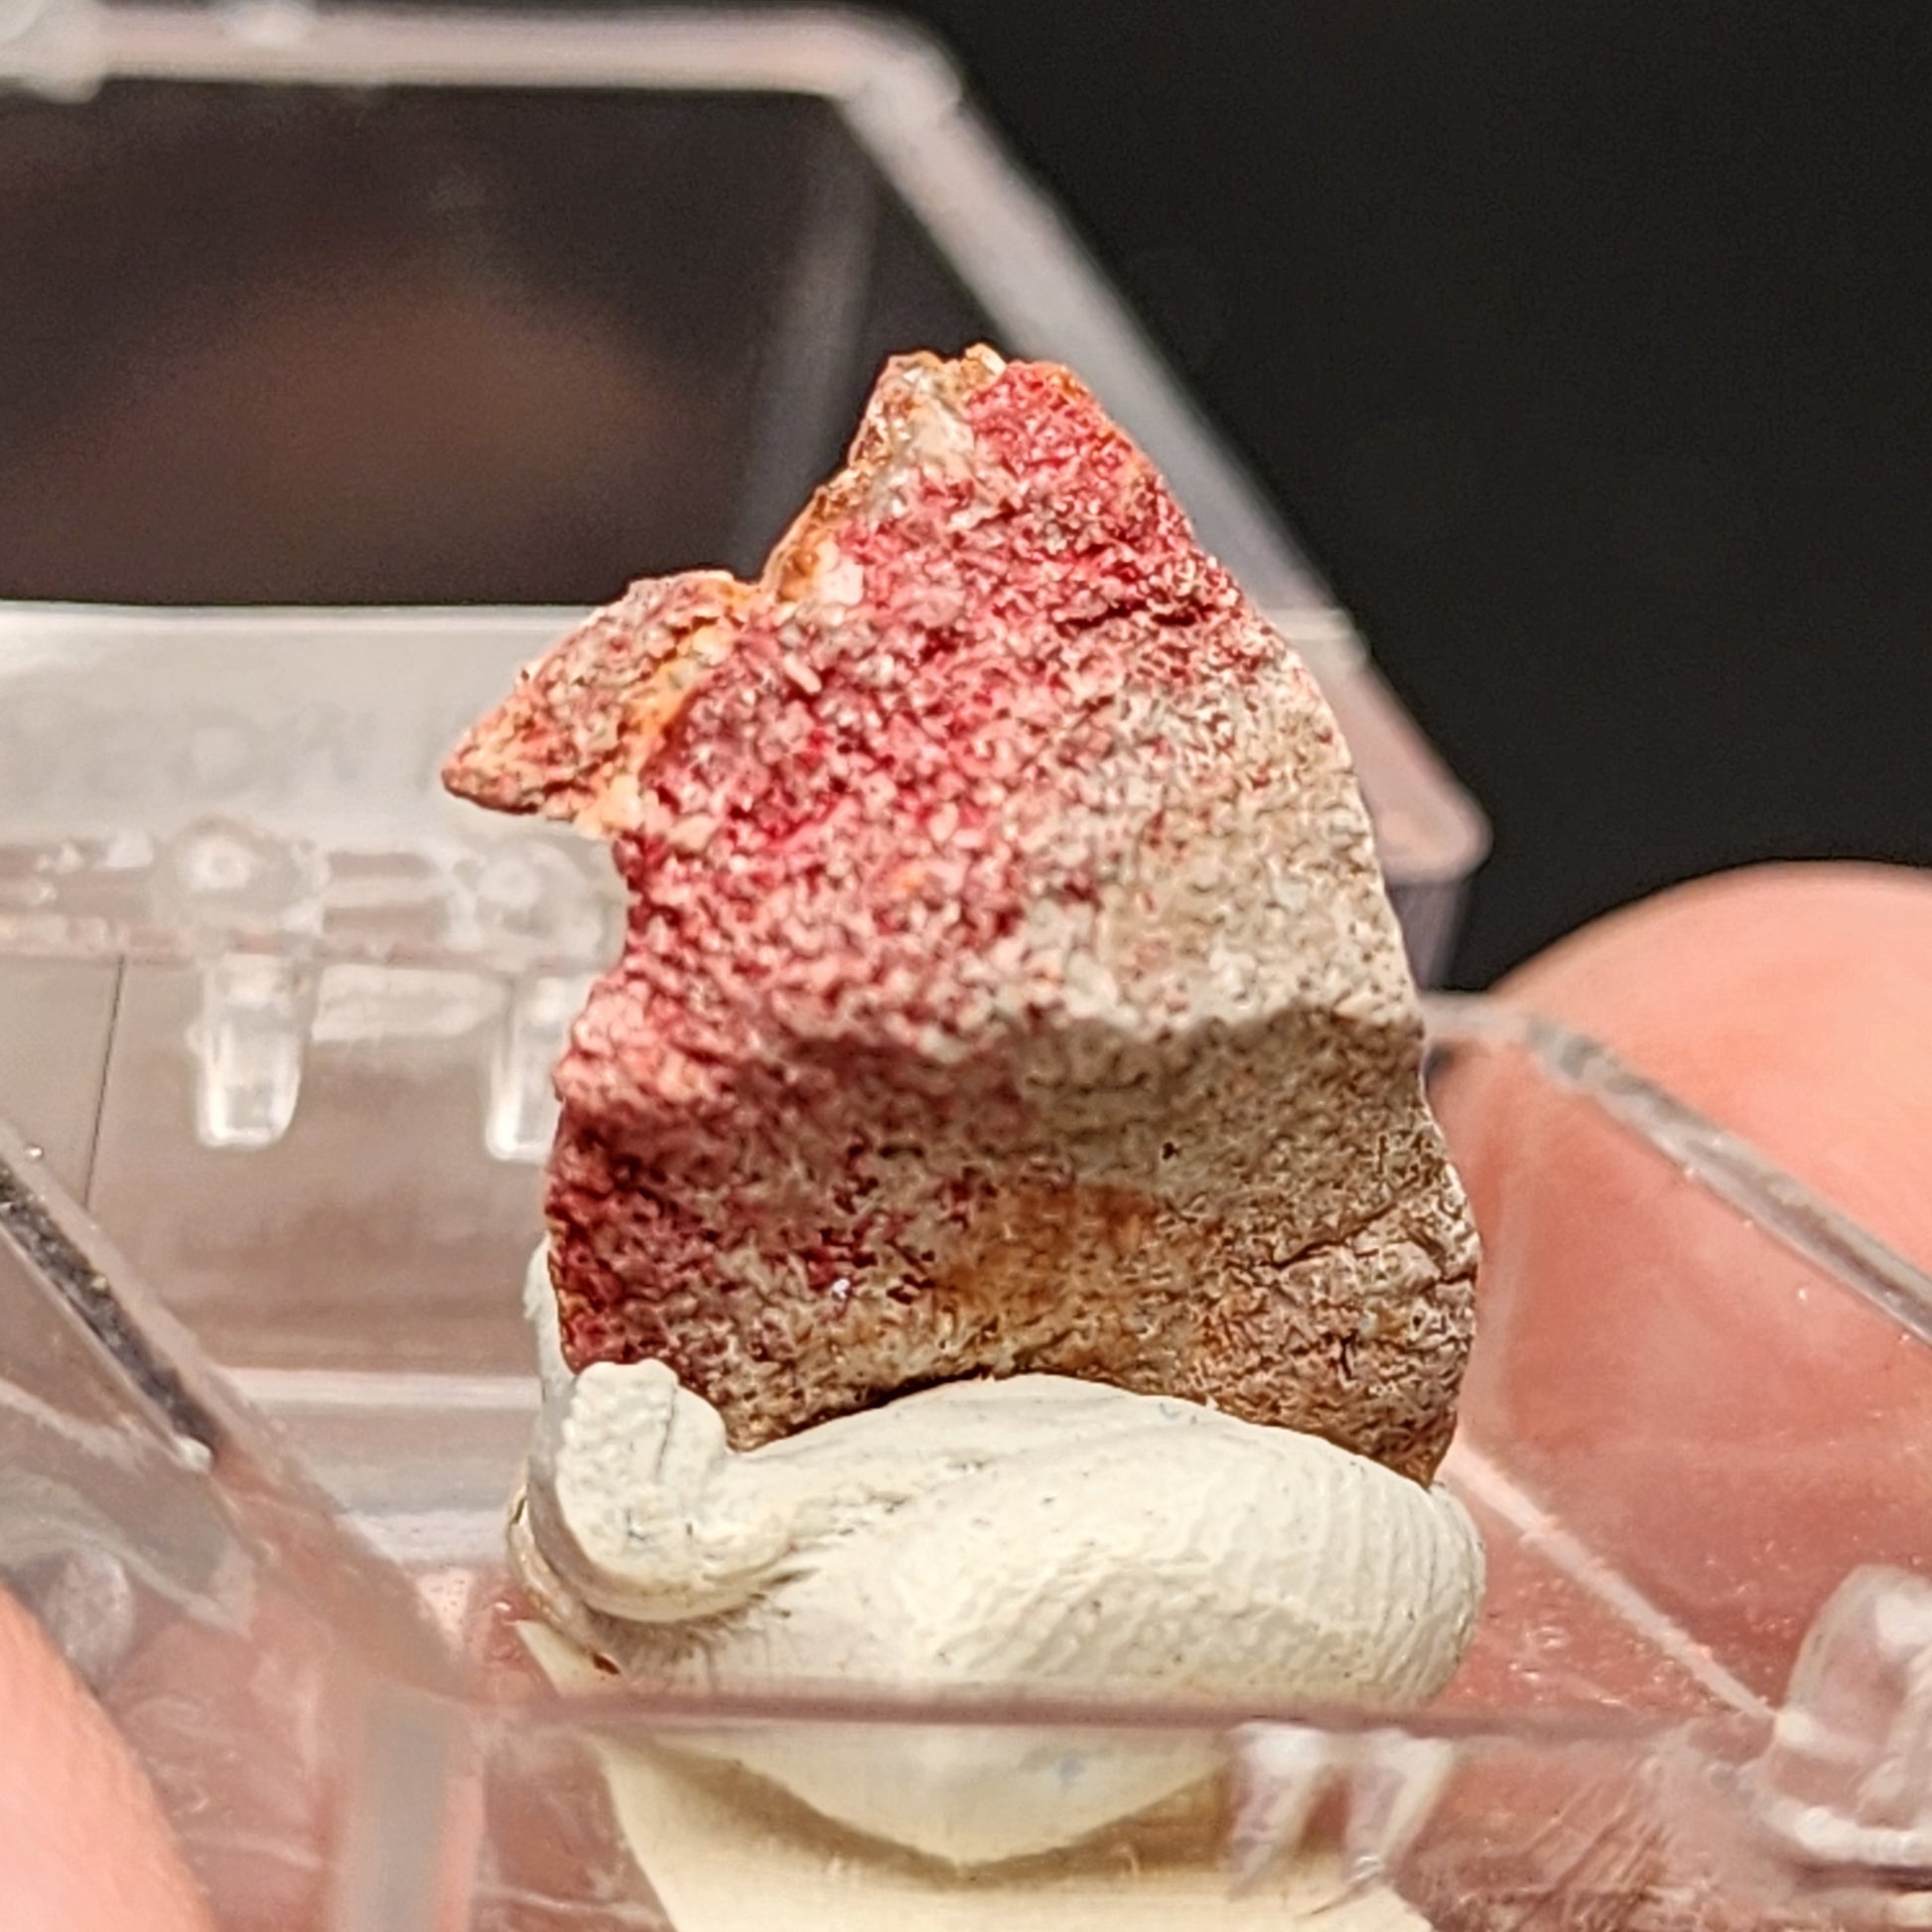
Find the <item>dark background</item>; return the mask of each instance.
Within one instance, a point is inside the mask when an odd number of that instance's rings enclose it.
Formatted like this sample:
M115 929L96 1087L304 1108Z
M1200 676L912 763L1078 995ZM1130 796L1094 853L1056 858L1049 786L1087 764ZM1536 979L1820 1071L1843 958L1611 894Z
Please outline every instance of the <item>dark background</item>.
M1476 985L1583 918L1671 881L1757 858L1835 855L1932 861L1926 731L1932 716L1932 10L1622 0L1315 0L1140 8L926 0L905 9L948 41L1011 141L1059 194L1357 617L1386 672L1494 822L1495 840L1458 955L1456 979Z

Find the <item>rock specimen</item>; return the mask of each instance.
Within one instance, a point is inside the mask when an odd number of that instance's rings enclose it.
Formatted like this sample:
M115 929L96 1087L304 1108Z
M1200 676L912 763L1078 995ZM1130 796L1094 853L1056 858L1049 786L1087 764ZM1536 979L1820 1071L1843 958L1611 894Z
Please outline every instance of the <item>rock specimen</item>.
M563 1115L549 1175L550 1264L568 1364L658 1359L718 1410L742 1449L936 1382L1042 1371L1204 1403L1250 1421L1311 1432L1425 1480L1448 1446L1471 1321L1474 1233L1420 1088L1421 1020L1360 798L1332 718L1306 668L1199 547L1154 470L1068 372L978 351L889 363L841 473L819 490L752 585L709 571L638 584L533 666L449 759L447 784L483 805L567 819L610 839L632 899L622 957L593 992L557 1073Z

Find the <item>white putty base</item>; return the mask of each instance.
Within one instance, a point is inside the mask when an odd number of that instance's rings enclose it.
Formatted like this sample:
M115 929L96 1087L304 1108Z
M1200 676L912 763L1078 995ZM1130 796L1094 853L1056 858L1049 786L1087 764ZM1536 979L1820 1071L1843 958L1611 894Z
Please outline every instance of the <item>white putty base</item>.
M671 1922L682 1932L1429 1932L1427 1921L1385 1885L1350 1891L1332 1853L1292 1856L1270 1879L1237 1895L1213 1863L1068 1862L1064 1868L952 1872L851 1854L786 1824L657 1752L607 1742L599 1747L619 1828ZM531 1625L524 1634L539 1662L561 1687L608 1686L570 1645L543 1626Z
M659 1363L564 1368L540 1277L532 1294L546 1397L511 1537L520 1576L552 1626L644 1683L753 1692L783 1686L1146 1699L1233 1698L1254 1704L1417 1704L1447 1683L1473 1633L1484 1574L1480 1542L1458 1503L1316 1438L1240 1422L1195 1404L1052 1376L944 1385L740 1454L729 1449L719 1416ZM1209 1734L779 1725L722 1730L691 1745L756 1770L841 1826L963 1865L1021 1858L1071 1844L1214 1774L1223 1747Z

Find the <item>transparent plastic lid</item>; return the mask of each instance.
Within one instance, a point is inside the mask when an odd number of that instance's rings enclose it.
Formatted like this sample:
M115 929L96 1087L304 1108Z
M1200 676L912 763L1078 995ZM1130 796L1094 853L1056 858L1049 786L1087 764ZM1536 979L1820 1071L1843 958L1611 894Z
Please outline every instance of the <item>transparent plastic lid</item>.
M571 613L608 600L631 577L715 563L749 572L839 454L887 354L987 341L1073 365L1156 460L1203 536L1323 678L1355 752L1420 966L1441 967L1459 891L1485 844L1482 821L1374 674L1358 639L1226 446L1204 424L1057 212L1005 154L936 51L916 37L852 15L644 12L593 18L256 6L121 8L43 0L0 18L0 596L9 600L0 680L34 715L58 649L105 650L178 649L203 714L251 673L211 651L341 649L341 670L303 674L315 714L295 745L320 821L351 808L325 789L353 760L330 733L381 675L398 685L385 732L444 730L501 677L506 641L527 654ZM176 743L168 801L194 816L253 802L235 763L201 766ZM0 842L32 803L12 766L28 725L12 722L0 770ZM347 605L388 613L323 637L319 613ZM179 621L143 628L104 607L172 607ZM483 608L466 656L446 606ZM305 615L235 623L218 613L240 605ZM95 606L91 624L34 610L49 604ZM155 722L164 735L189 727L186 699ZM442 682L401 661L420 650Z

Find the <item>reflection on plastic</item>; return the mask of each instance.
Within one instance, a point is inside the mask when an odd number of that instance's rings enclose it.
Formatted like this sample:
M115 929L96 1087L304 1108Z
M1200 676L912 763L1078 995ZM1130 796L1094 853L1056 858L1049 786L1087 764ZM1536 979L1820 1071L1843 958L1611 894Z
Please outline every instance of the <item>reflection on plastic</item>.
M559 1113L551 1077L571 1024L589 994L590 976L544 977L530 979L512 988L491 1057L484 1127L485 1146L495 1159L511 1162L540 1162L549 1150Z
M247 932L282 935L311 934L318 928L326 870L313 847L304 841L289 840L239 820L202 819L163 844L152 881L151 897L157 919L190 935L208 937Z
M83 100L98 86L104 50L93 0L0 0L0 78L9 78L53 99Z
M1382 1882L1421 1834L1448 1782L1454 1762L1453 1746L1446 1740L1387 1730L1340 1736L1305 1725L1252 1725L1236 1740L1236 1802L1228 1849L1229 1877L1236 1892L1248 1892L1300 1852L1322 1799L1339 1792L1343 1804L1341 1897Z
M1781 1847L1804 1862L1827 1866L1864 1865L1932 1886L1932 1582L1898 1570L1871 1569L1854 1574L1825 1606L1801 1650L1771 1745L1753 1777L1757 1822Z
M314 1011L316 974L307 961L275 955L228 955L203 968L201 1011L195 1030L197 1134L205 1147L255 1151L276 1144L293 1121L301 1085L305 1049Z

